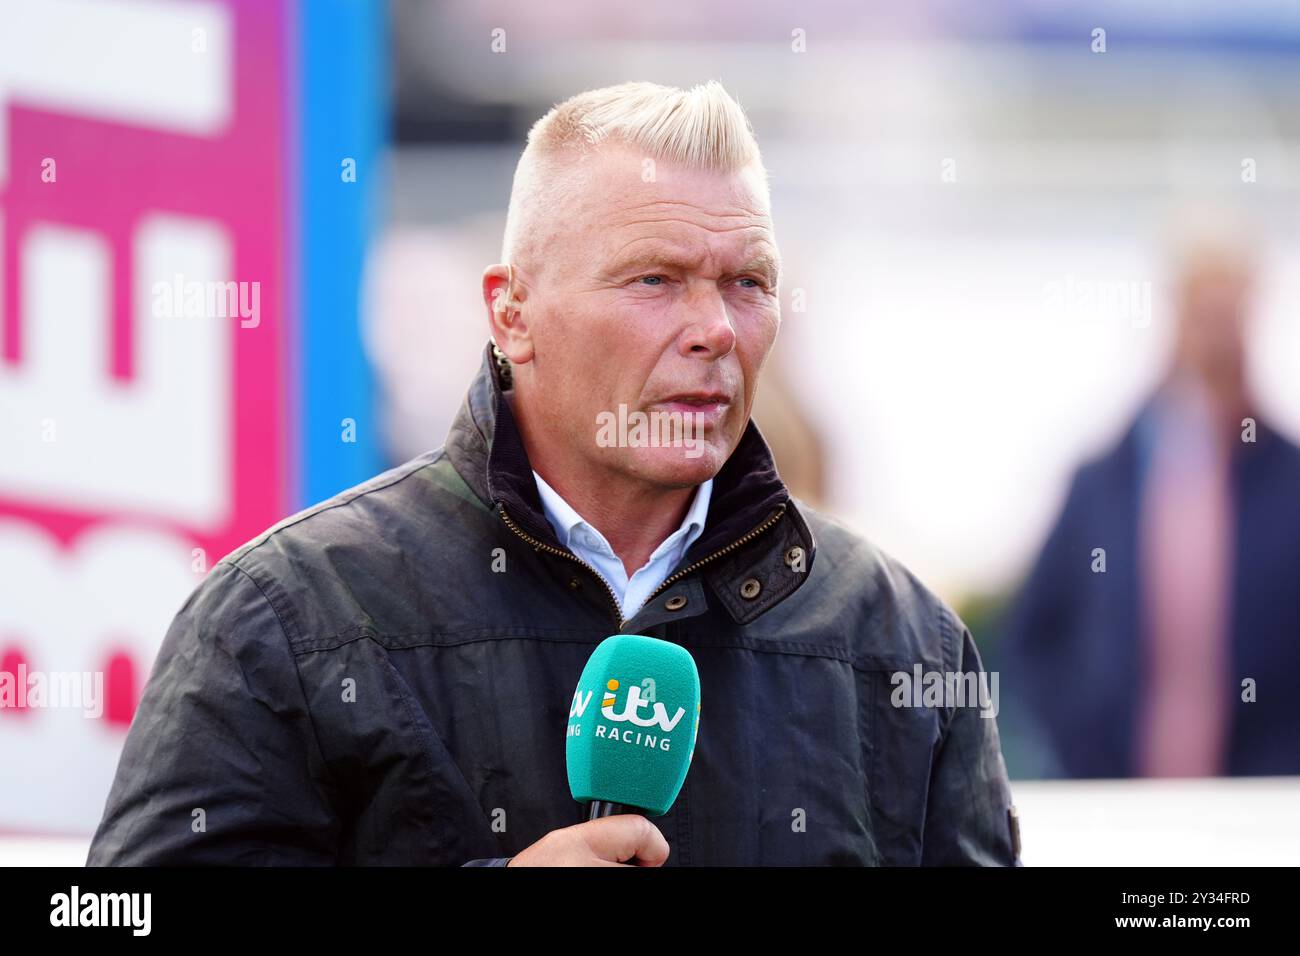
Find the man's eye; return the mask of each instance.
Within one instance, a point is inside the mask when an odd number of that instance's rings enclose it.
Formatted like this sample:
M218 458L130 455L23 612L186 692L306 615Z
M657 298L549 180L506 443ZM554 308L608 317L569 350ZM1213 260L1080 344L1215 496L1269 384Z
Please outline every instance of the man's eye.
M744 283L749 283L751 284L743 287L748 288L766 288L762 281L752 277L741 277L737 282Z
M657 285L662 284L663 277L658 275L642 276L638 281L652 285Z

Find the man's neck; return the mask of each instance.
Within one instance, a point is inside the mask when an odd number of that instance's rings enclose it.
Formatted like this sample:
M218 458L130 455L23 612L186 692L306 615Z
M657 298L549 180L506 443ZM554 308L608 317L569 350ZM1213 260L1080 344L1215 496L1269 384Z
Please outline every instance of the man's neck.
M592 472L588 463L574 463L563 456L552 453L547 442L534 440L529 425L520 414L513 395L507 393L531 467L586 521L604 536L630 576L643 566L662 542L681 525L697 491L697 487L667 488L629 479L621 473Z
M604 475L595 480L580 480L565 471L540 463L533 466L546 482L585 520L603 535L622 563L629 577L646 564L659 545L682 524L697 488L666 489L640 484L633 486Z
M1166 378L1162 391L1168 400L1177 402L1200 399L1207 417L1206 424L1212 429L1217 445L1230 454L1239 450L1241 445L1240 432L1243 426L1243 419L1251 414L1253 404L1241 382L1208 383L1194 372L1175 368Z

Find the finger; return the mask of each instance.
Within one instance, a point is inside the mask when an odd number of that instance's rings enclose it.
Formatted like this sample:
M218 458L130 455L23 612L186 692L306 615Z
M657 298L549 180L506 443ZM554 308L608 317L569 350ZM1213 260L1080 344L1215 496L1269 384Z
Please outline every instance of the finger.
M630 861L633 865L644 867L658 867L663 865L668 859L670 852L669 844L659 829L647 819L640 817L644 822L641 840L635 848L634 855Z
M578 825L592 853L604 860L623 862L636 858L655 861L649 865L660 865L668 856L667 841L656 827L641 815L627 814L601 818Z

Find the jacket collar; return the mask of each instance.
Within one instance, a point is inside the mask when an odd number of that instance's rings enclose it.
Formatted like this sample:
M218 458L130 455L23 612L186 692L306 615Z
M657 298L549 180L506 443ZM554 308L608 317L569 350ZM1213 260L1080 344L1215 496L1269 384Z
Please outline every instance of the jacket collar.
M709 560L705 576L715 588L724 590L723 603L738 621L745 623L793 592L806 579L816 549L812 533L777 472L774 459L755 422L751 418L735 451L716 475L704 531L682 560L683 567L725 550L726 560ZM504 390L490 340L485 346L481 366L450 429L445 448L453 466L485 506L499 514L504 509L522 531L553 548L566 550L547 520L518 427ZM759 595L751 598L752 585L737 599L738 588L752 579L759 582ZM753 537L750 548L743 539L766 522L771 529ZM792 548L802 549L792 562ZM801 567L794 573L789 568L793 562ZM779 511L779 520L768 522Z

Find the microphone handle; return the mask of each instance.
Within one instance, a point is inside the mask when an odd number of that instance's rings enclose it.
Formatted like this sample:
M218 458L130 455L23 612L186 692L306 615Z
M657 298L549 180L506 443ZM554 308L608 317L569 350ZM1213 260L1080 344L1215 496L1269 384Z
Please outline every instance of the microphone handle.
M594 800L589 803L588 821L609 816L639 812L638 810L621 803L602 800Z

